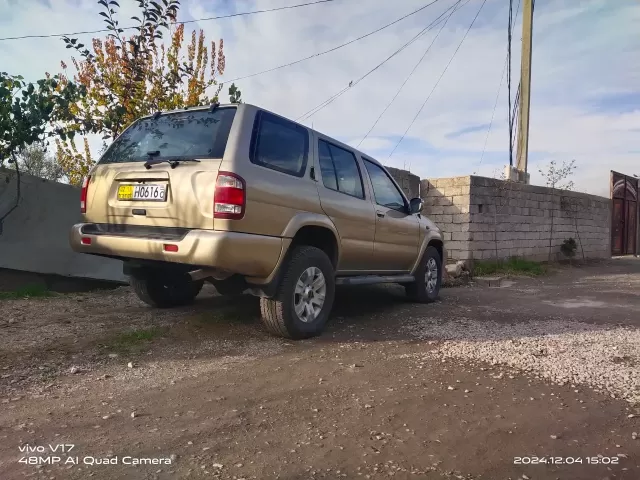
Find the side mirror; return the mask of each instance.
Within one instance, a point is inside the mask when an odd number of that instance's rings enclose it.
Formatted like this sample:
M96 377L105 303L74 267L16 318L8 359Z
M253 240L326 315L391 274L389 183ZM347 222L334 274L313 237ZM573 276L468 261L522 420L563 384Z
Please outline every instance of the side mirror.
M409 209L411 214L421 213L423 206L423 201L421 198L415 197L417 198L412 198L409 203Z

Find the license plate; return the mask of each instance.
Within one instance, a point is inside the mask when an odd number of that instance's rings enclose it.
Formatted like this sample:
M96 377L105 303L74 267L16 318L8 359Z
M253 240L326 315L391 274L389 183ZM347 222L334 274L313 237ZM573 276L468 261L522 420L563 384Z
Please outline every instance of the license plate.
M141 200L152 201L165 201L166 197L166 186L164 185L144 184L146 185L120 185L118 189L118 200L125 200L137 201Z

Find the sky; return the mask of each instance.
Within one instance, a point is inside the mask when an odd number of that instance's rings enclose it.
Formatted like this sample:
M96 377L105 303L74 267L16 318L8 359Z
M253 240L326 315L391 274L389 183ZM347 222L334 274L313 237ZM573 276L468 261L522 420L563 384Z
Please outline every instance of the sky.
M506 74L501 82L507 52L508 0L482 0L464 1L444 25L436 25L360 82L361 77L399 49L457 1L437 0L429 7L373 35L332 52L286 68L237 81L243 100L295 119L353 83L344 94L302 123L356 147L405 82L403 88L359 148L388 166L408 168L423 179L465 175L499 176L509 161L508 106ZM610 170L640 175L640 3L636 0L537 0L534 13L529 160L531 184L545 184L540 172L553 160L559 163L575 160L574 189L609 197ZM276 67L334 47L379 28L427 4L434 0L338 0L295 9L186 24L186 30L203 29L208 40L225 39L226 72L219 80L227 87L229 80ZM0 37L62 33L104 28L97 0L0 0ZM28 81L42 78L45 72L60 73L60 59L71 65L69 52L60 38L0 40L0 70L23 75ZM178 19L182 21L303 3L310 0L182 0ZM512 99L520 77L521 15L514 26L512 53ZM121 25L138 12L136 0L119 0ZM432 43L431 47L409 79L409 74ZM90 143L97 153L100 142L93 137ZM88 42L96 34L77 36ZM463 38L477 13L478 17L461 44ZM224 93L220 101L229 101Z

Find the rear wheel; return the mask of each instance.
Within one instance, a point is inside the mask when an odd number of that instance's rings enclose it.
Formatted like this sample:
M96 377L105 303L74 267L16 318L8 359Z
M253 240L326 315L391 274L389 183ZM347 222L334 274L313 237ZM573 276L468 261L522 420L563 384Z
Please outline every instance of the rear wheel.
M432 246L428 246L418 267L415 273L415 281L409 284L405 285L406 295L413 301L423 303L430 303L435 301L438 297L441 284L442 274L442 262L438 250Z
M270 332L279 336L295 339L301 339L319 335L325 327L333 304L335 292L335 283L333 266L327 255L320 249L309 246L301 246L295 248L290 257L289 261L283 266L285 270L276 294L274 298L261 298L261 311L263 323Z
M151 306L159 308L167 308L185 305L192 303L203 287L203 280L192 281L188 274L176 274L176 275L155 272L135 275L130 276L130 283L137 296L144 302Z

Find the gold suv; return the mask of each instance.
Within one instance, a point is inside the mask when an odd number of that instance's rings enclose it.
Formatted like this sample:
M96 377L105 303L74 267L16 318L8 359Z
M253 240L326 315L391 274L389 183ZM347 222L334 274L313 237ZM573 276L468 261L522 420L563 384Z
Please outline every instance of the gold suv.
M84 222L73 226L69 240L74 251L124 260L124 271L139 298L153 307L179 306L193 301L207 280L223 295L248 291L260 297L263 323L272 333L291 338L305 338L321 333L330 314L336 284L400 283L411 299L430 303L437 298L441 282L444 247L440 231L429 219L421 215L422 201L418 198L408 200L386 169L379 162L336 140L254 105L213 105L151 115L132 123L110 146L83 182L80 204Z

